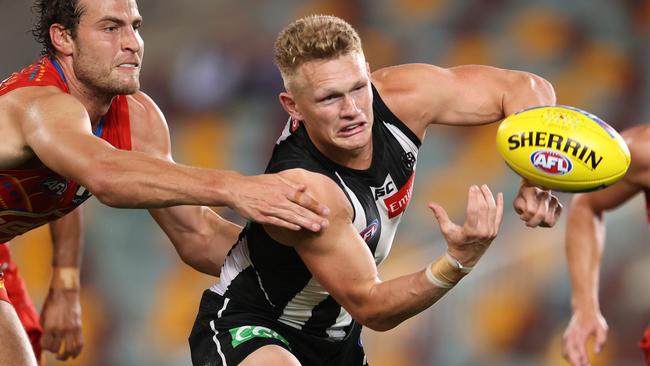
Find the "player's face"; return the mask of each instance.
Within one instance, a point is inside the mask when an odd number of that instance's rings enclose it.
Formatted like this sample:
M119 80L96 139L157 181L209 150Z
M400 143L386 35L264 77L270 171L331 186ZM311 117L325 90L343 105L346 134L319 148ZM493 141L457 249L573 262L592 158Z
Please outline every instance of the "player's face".
M88 87L104 94L132 94L139 90L140 85L139 80L140 69L142 62L144 46L139 30L142 21L135 0L82 0L81 5L85 7L85 12L81 17L76 38L74 39L73 64L75 76Z
M372 95L369 70L362 53L354 52L334 59L308 62L300 66L295 76L295 92L292 93L298 113L315 145L323 152L338 161L344 161L364 152L371 151L372 131L373 116L372 111Z

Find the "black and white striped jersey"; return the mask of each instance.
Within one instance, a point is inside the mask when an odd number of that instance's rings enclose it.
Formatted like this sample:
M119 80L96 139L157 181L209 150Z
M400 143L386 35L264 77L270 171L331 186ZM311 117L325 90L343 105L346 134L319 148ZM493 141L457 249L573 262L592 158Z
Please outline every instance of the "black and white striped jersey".
M372 127L373 153L371 166L366 170L355 170L337 164L326 157L314 146L302 125L288 122L275 147L266 171L272 173L294 168L301 168L328 176L344 191L354 210L353 223L373 254L377 265L381 263L389 252L399 222L411 198L417 156L420 142L417 136L389 110L373 86L373 98L374 122ZM315 336L336 339L344 339L354 319L345 311L313 277L294 249L274 241L259 224L249 223L240 235L238 242L229 253L222 268L220 282L210 289L229 299L231 304L250 314L253 319L257 316L273 319Z

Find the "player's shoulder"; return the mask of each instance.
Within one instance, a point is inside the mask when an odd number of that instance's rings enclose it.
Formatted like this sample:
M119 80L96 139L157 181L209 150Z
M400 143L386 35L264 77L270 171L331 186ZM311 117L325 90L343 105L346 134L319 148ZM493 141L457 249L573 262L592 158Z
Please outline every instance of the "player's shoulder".
M352 215L352 208L345 194L339 185L329 176L316 172L300 168L295 168L282 171L277 174L295 184L304 184L307 188L307 192L320 202L328 206L333 213L340 212L350 216Z
M385 67L374 71L371 75L371 79L373 83L382 96L389 98L395 96L402 96L410 91L417 91L417 86L420 85L428 79L445 76L448 70L434 65L426 64L410 63L412 64L403 64Z
M126 95L126 99L129 107L129 111L132 116L141 117L146 117L150 118L162 116L162 112L152 98L142 91L139 91L133 94Z
M132 134L135 136L149 136L153 133L161 133L164 135L168 134L168 129L166 120L163 113L151 97L143 92L139 91L126 97L129 111L129 117L131 121L135 121L131 125Z
M74 97L55 86L27 86L10 91L6 94L2 95L2 100L7 100L27 106L46 104L55 102L67 104L82 104Z
M30 86L11 91L3 96L3 105L13 109L17 114L28 118L32 116L40 118L46 117L57 117L59 112L66 116L81 115L88 115L84 106L78 99L71 95L54 86Z

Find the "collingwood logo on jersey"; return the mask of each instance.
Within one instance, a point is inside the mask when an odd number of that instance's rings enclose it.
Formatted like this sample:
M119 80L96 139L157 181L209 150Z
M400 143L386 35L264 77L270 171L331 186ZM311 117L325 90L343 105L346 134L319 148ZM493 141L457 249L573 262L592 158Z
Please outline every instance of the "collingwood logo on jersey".
M402 156L402 163L405 169L409 171L412 171L415 165L416 160L415 155L411 152L405 152Z

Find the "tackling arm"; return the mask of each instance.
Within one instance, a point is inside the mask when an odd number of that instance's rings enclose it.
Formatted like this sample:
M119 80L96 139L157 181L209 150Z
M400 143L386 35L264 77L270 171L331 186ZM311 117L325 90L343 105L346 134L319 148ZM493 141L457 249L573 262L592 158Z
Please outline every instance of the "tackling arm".
M242 228L237 225L222 218L209 208L202 206L180 206L169 208L148 210L152 216L169 238L183 261L198 271L218 277L225 258L228 252L236 242Z
M191 205L229 206L245 217L261 223L268 223L297 230L302 227L315 231L326 225L327 208L304 193L305 187L287 182L274 175L265 175L246 177L235 172L184 166L156 155L149 155L146 148L138 151L127 151L116 149L107 142L93 135L88 115L83 105L70 95L43 88L32 92L38 96L25 97L17 113L26 147L32 150L44 164L61 175L72 179L84 186L102 202L113 207L158 208L184 204ZM145 146L150 136L162 136L168 143L169 137L164 117L153 101L141 92L129 97L129 111L133 122L131 126L133 144ZM159 143L160 137L154 137L154 145Z

